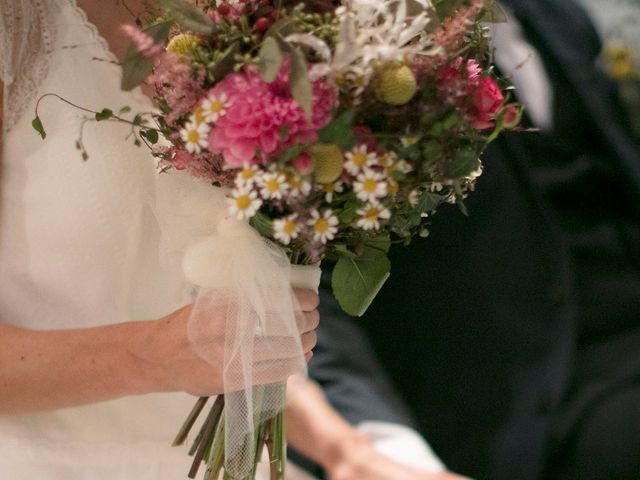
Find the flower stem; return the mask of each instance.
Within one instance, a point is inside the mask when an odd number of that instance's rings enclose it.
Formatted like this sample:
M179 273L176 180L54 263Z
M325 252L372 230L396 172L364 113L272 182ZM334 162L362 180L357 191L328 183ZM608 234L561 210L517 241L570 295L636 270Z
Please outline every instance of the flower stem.
M180 446L185 442L186 438L205 405L209 397L200 397L197 401L175 438L171 446Z

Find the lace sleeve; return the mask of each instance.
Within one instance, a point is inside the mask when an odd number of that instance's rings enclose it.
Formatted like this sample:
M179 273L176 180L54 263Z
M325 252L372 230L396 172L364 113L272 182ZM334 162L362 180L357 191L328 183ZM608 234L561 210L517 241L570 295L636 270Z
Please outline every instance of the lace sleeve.
M7 133L18 120L37 92L38 85L46 76L48 69L48 55L52 49L57 2L53 0L0 0L0 78L4 84L3 130Z

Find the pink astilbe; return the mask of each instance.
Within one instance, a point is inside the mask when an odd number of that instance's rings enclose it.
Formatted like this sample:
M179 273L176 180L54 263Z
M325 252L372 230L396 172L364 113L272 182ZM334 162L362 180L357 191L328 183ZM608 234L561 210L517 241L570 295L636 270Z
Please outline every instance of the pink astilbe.
M224 168L224 164L222 156L205 152L195 155L190 154L183 149L178 147L165 148L163 158L158 165L161 167L171 167L177 170L185 170L195 177L219 184L222 186L229 187L233 186L236 173Z
M449 54L420 56L414 59L415 68L419 75L423 75L430 76L445 65L449 61L451 53L456 52L462 47L471 26L473 26L485 5L485 0L472 0L471 5L460 7L454 14L447 17L437 29L432 34L432 44L441 49Z
M287 148L302 143L314 142L317 138L317 132L329 122L337 99L335 91L323 78L312 82L313 104L311 119L307 120L304 111L291 95L289 83L290 65L285 60L276 79L271 83L266 83L255 69L248 67L241 73L231 74L215 86L209 94L218 97L224 93L231 105L225 115L218 120L211 132L209 142L209 151L223 154L226 166L237 168L246 163L263 163L274 158Z
M205 72L201 70L194 73L191 66L180 59L178 55L166 51L163 45L158 43L146 33L131 25L125 25L121 29L133 42L141 54L154 62L153 73L145 81L155 85L157 96L164 98L171 111L166 115L165 120L172 126L181 117L187 113L192 111L205 92L201 86Z
M204 96L203 81L204 73L201 69L194 73L190 64L181 60L179 56L172 53L168 52L156 58L153 74L148 78L149 82L155 85L157 95L165 99L171 111L166 115L165 119L171 126L184 115L193 111L198 103Z
M124 34L128 36L135 45L139 53L148 58L155 59L164 53L165 49L162 45L158 43L150 36L146 33L131 25L124 25L121 27Z

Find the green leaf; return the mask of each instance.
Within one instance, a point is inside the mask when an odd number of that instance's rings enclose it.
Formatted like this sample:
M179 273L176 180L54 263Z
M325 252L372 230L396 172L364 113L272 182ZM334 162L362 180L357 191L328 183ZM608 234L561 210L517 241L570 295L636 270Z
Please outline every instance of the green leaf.
M289 17L285 17L276 21L267 31L265 36L271 37L282 38L286 37L296 31L296 21Z
M273 236L273 229L271 219L265 214L261 212L257 212L256 215L251 218L249 223L261 236L269 238Z
M420 225L422 219L420 215L420 212L414 209L407 213L403 214L397 214L392 216L389 224L391 231L400 237L408 237L412 235L415 228Z
M312 114L312 86L308 75L308 71L305 57L302 51L297 47L291 49L290 53L292 62L291 69L291 92L294 98L305 112L307 119L310 119Z
M109 119L113 117L113 111L107 108L103 108L101 111L96 113L95 116L96 121L103 121Z
M119 110L118 115L122 115L131 111L131 107L129 106L124 106Z
M153 129L149 129L145 130L141 130L139 134L152 144L156 144L157 143L159 139L159 135L157 130Z
M468 210L464 202L462 189L459 183L455 183L454 187L456 194L456 204L458 208L463 215L468 217L469 215Z
M273 37L267 37L262 44L258 56L258 63L260 72L263 80L268 83L273 82L276 78L282 64L283 59L282 52L278 43Z
M361 255L355 258L340 256L332 275L332 286L334 294L340 305L345 312L354 316L362 316L365 312L389 276L391 265L386 253L374 248L365 246Z
M446 166L444 174L447 179L458 179L466 177L479 168L480 164L479 156L476 150L468 147L456 152L454 158L449 165Z
M352 129L353 120L355 115L353 111L346 111L331 121L329 124L319 131L318 135L320 143L335 144L343 150L348 150L352 148L355 143L355 136Z
M216 29L215 24L199 9L182 0L159 0L160 5L169 13L175 16L176 21L185 29L194 32L206 34L212 34Z
M345 203L343 208L338 212L338 218L341 224L349 225L353 222L356 217L359 206L359 202L350 200Z
M279 158L279 162L283 164L287 164L291 162L295 158L304 150L304 145L297 145L287 150L281 154Z
M153 65L153 61L141 54L133 43L131 43L126 54L122 65L123 73L121 81L121 88L126 91L131 90L143 83L146 78L152 73ZM144 30L149 35L158 43L165 43L168 38L173 21L166 21L155 24Z
M441 195L436 194L429 191L425 191L420 198L416 207L419 212L424 213L428 213L435 210L439 206L443 199Z
M43 139L45 139L47 134L44 128L41 120L39 116L36 116L32 121L32 126L41 137Z
M390 249L391 243L390 237L389 233L383 233L376 238L371 239L366 242L366 246L370 247L385 253L388 253Z
M219 81L232 71L236 63L235 57L240 51L240 46L238 42L236 42L229 47L224 53L220 59L216 62L214 67L210 70L210 74L213 76L214 80Z

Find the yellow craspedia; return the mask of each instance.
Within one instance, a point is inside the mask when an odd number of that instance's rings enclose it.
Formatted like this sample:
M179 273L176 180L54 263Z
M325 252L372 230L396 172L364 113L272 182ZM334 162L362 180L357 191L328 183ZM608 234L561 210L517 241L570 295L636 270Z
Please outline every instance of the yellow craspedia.
M633 52L630 47L623 44L614 44L607 47L603 50L605 66L610 76L617 80L626 80L631 78L636 74L634 63Z
M413 97L417 90L417 84L415 76L409 67L403 66L388 68L382 71L375 93L378 100L391 105L403 105L409 102Z
M167 51L183 56L188 56L200 43L200 38L195 35L189 34L179 34L172 38L166 48Z
M344 165L344 156L342 151L336 144L327 144L317 143L308 148L308 152L314 160L314 175L317 182L323 184L331 183L338 179L342 173Z

